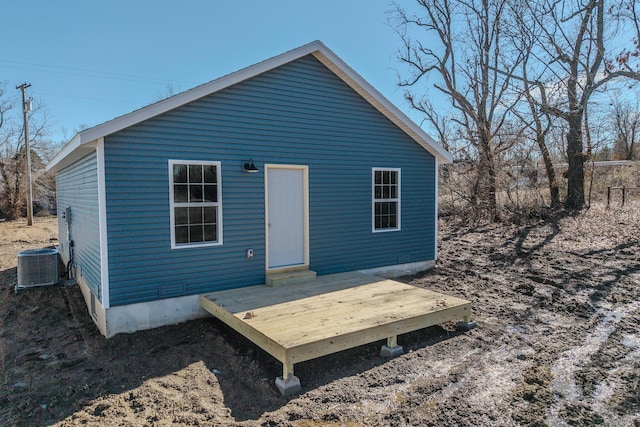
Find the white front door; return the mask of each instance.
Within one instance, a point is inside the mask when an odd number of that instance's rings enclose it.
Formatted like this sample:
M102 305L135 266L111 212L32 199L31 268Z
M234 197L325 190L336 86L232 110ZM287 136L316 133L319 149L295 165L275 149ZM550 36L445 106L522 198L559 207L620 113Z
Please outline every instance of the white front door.
M267 210L267 268L271 269L298 266L307 264L307 196L307 168L303 166L294 166L266 165Z

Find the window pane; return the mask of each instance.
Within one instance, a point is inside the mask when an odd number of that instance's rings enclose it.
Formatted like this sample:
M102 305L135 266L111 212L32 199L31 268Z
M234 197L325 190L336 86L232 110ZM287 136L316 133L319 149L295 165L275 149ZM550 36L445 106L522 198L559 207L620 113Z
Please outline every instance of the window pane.
M204 201L207 202L217 202L217 186L215 185L204 185Z
M203 192L202 185L189 185L189 202L202 202L203 200Z
M202 208L200 207L191 207L187 209L189 210L189 224L202 224Z
M189 165L189 182L192 183L202 183L202 165Z
M218 228L214 225L205 225L204 228L204 240L207 241L217 241L217 233L216 228Z
M187 208L183 207L177 207L179 208L175 208L174 213L175 219L174 217L175 223L175 225L184 225L188 224L188 215Z
M397 198L398 196L397 190L398 190L397 186L392 186L390 190L391 190L390 197L393 198Z
M397 212L397 202L393 202L389 203L389 213L395 215Z
M174 164L173 167L173 182L176 183L186 183L187 181L187 165L181 164Z
M376 199L380 199L382 196L382 187L377 185L375 187L375 191L374 198Z
M375 184L377 185L382 184L382 172L380 171L376 171L374 172L375 180Z
M392 171L391 173L390 171L391 177L391 184L397 184L397 179L398 173L396 171Z
M390 182L390 172L388 171L383 171L383 184L389 184Z
M384 187L383 185L382 197L383 199L387 199L390 198L390 187L386 185Z
M205 207L204 210L204 223L209 224L213 224L217 223L217 208L215 207Z
M217 175L216 166L212 165L205 165L204 168L204 182L207 183L216 183L217 181Z
M389 218L388 227L391 228L397 228L397 216L395 215L390 215Z
M188 186L186 185L174 185L174 202L177 203L184 203L188 202Z
M178 244L188 243L189 241L188 231L188 227L186 226L176 226L175 229L175 243Z
M202 242L203 240L203 226L201 225L193 225L189 226L189 236L190 242Z

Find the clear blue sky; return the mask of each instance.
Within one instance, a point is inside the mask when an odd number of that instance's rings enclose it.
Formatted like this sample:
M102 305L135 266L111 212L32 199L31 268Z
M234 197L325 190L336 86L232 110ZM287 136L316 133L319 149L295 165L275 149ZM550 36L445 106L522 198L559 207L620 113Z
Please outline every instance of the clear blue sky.
M383 94L408 114L409 109L396 85L398 63L394 57L400 41L388 23L388 12L392 7L391 0L324 0L320 1L292 0L252 1L248 0L170 1L166 0L142 1L0 0L3 19L0 28L0 81L8 81L8 90L25 81L32 84L27 94L47 105L55 122L52 139L56 141L71 137L81 124L93 126L156 101L169 85L182 91L315 40L321 40ZM410 112L413 119L419 121L420 117Z

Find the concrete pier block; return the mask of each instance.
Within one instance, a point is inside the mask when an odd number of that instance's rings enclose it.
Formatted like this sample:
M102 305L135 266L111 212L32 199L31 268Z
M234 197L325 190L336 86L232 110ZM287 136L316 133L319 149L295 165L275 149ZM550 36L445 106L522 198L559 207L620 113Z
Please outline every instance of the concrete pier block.
M381 346L380 355L382 357L391 358L399 356L403 354L404 352L403 347L398 345L391 347L390 347L386 345Z
M456 329L459 331L468 331L477 327L477 323L475 321L471 321L465 322L466 321L461 321L457 323Z
M299 378L291 374L285 380L282 376L276 377L275 383L282 396L288 396L296 394L301 391L301 384Z

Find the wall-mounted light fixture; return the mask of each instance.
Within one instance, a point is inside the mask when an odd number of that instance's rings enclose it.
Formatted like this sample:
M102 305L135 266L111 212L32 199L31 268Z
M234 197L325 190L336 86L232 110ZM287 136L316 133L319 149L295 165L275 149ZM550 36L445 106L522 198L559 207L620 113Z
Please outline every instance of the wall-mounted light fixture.
M243 168L244 172L253 173L255 173L259 171L259 170L255 165L253 159L249 159L249 161L244 163Z

